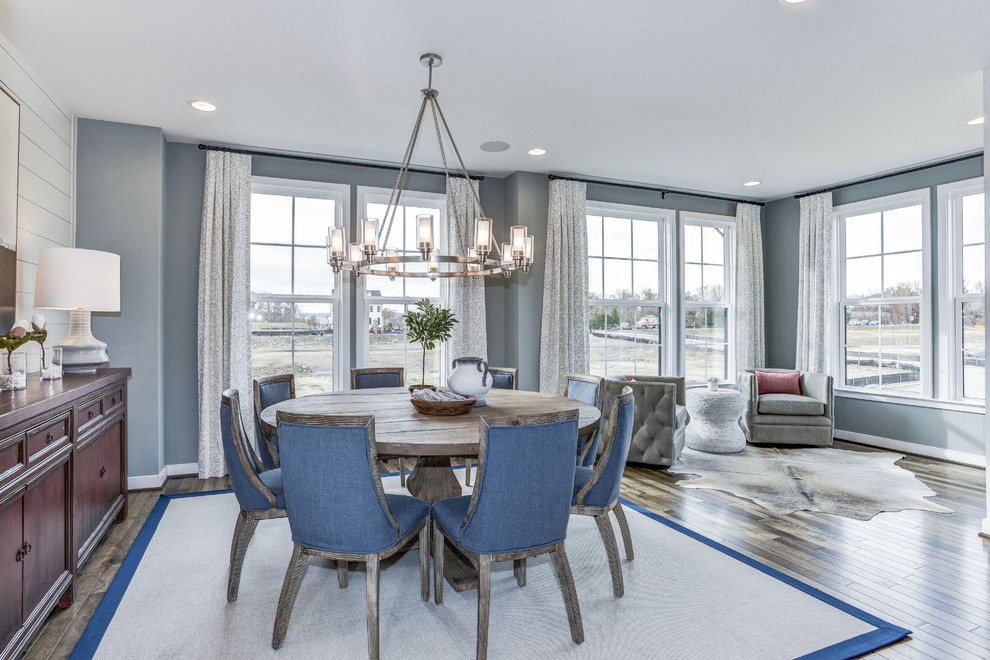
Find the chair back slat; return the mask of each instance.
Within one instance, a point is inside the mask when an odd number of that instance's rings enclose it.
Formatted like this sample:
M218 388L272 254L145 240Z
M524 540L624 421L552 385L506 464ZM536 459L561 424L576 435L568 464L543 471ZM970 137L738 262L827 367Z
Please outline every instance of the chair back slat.
M529 423L521 416L511 425L488 425L488 420L483 418L478 479L468 515L462 527L461 544L469 551L487 553L510 552L542 547L563 541L566 535L574 478L573 458L576 452L578 425L577 410L565 412L545 423Z
M400 387L404 385L404 368L400 367L381 368L351 369L351 375L352 389L384 388L385 387Z
M274 496L261 482L257 475L259 468L253 458L247 443L247 436L242 421L238 390L230 389L223 392L221 398L220 415L221 437L226 465L232 487L242 510L249 511L264 511L274 505Z
M266 408L279 402L294 398L294 377L291 373L254 379L254 397L255 435L259 456L266 469L273 469L276 465L276 461L269 451L262 437L260 414ZM278 451L278 437L269 438Z
M489 367L489 373L492 379L492 389L518 389L518 370L513 368Z
M595 465L592 477L578 495L578 503L587 506L606 506L618 498L622 479L631 443L635 414L634 396L631 387L625 387L620 395L613 399L609 418L615 421L610 424L604 443L603 452Z
M397 542L399 529L386 501L376 465L373 417L287 414L280 411L277 415L283 490L293 542L304 546L332 552L367 554L382 552Z

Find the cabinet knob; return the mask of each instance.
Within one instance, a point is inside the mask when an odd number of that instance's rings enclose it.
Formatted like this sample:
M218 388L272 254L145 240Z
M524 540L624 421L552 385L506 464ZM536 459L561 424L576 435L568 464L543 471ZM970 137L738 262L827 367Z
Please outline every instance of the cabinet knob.
M16 562L22 562L27 554L22 546L17 549L16 558Z
M25 541L23 548L24 549L24 553L25 555L29 555L31 553L32 547L31 543L29 541Z
M47 434L46 440L46 444L50 444L54 441L54 437L53 433L49 431Z
M105 476L106 472L107 471L105 466L102 466L99 474L101 478Z
M88 410L88 419L92 419L94 415L94 413L91 409L89 412Z
M113 397L111 399L111 405L115 405L116 403L116 399L117 398Z

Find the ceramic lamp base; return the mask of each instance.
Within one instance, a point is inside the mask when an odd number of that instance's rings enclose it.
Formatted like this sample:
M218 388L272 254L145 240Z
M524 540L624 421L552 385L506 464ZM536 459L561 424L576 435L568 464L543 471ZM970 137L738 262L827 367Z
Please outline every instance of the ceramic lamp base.
M109 360L107 352L107 345L93 336L91 329L91 313L87 310L71 310L69 334L63 341L54 345L63 349L63 373L94 373L98 367L108 366Z

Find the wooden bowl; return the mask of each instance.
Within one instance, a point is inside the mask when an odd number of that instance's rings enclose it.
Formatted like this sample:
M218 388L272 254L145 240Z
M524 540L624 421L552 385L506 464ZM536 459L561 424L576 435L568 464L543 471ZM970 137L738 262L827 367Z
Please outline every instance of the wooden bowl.
M449 416L464 414L470 412L476 403L476 397L466 397L465 399L456 401L431 401L416 399L409 399L418 412L428 415Z

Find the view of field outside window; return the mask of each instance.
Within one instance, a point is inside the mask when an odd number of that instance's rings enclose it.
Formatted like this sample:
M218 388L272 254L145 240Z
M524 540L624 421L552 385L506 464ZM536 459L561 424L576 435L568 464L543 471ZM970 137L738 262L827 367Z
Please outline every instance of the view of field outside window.
M904 207L846 217L844 221L845 237L845 293L843 302L845 382L847 386L922 394L921 372L922 360L923 231L923 213L921 204Z
M730 295L727 284L729 275L725 262L729 247L729 231L727 227L685 222L683 227L684 265L684 329L685 375L687 382L702 382L711 377L729 380L728 341L729 305Z
M956 289L955 309L959 319L961 331L962 398L983 399L985 395L985 304L984 300L985 282L985 193L961 195L958 211L960 215L957 235L961 237L961 264Z
M251 349L253 378L293 372L297 396L333 390L333 323L335 307L338 303L335 277L327 264L325 243L328 227L334 224L337 212L335 200L280 194L253 193L251 203Z
M427 298L438 304L440 296L440 282L424 278L410 278L396 277L393 281L385 276L364 276L365 297L364 306L367 323L363 331L368 332L368 367L404 367L406 385L423 383L423 352L421 344L407 341L405 318L419 300ZM434 219L434 235L439 237L442 224L442 207L439 202L436 206L422 205L401 205L397 208L391 231L384 245L386 249L397 249L401 255L410 255L418 258L420 254L416 241L416 216L429 213ZM427 384L440 385L440 347L426 353L425 380ZM382 201L367 201L365 207L365 218L375 218L384 224L387 198L387 193ZM402 267L410 272L426 272L426 262L413 262Z
M661 292L661 284L663 220L616 217L602 214L588 214L589 278L590 372L595 375L661 375L662 366L662 343L665 306Z

